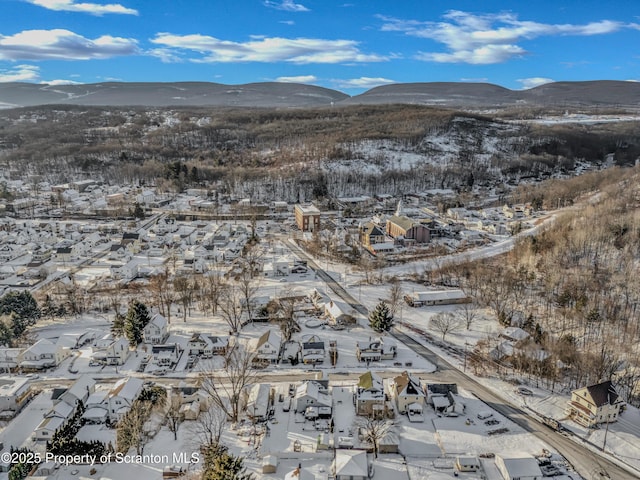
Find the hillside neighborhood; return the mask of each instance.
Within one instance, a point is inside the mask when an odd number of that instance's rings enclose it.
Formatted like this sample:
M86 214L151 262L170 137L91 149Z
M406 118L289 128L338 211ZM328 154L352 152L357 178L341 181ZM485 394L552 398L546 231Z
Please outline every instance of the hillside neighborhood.
M29 470L27 478L188 478L200 469L212 444L244 459L244 467L258 478L289 479L510 479L580 479L581 466L562 456L538 429L605 454L630 473L639 470L640 411L624 402L613 381L557 389L516 371L523 358L541 365L551 356L536 343L524 311L512 311L508 327L475 301L472 292L449 274L426 282L418 275L416 261L500 254L504 245L531 234L555 215L529 204L441 208L452 193L442 189L413 195L339 198L330 205L278 201L259 205L249 199L222 198L209 191L192 189L180 194L160 193L151 187L114 187L87 180L63 185L30 184L3 180L15 200L2 202L0 225L0 295L3 307L23 315L27 326L0 346L0 446L11 455L1 457L0 479L19 463ZM373 322L374 312L390 320L383 329ZM489 401L474 378L503 405ZM77 453L83 461L64 461Z

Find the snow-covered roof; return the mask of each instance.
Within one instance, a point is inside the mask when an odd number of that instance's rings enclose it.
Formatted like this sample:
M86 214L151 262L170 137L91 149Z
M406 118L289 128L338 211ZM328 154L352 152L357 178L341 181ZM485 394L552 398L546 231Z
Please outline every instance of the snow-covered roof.
M536 459L525 453L510 454L512 455L496 454L496 465L503 465L509 478L542 478L542 472Z
M53 354L57 351L57 347L50 341L46 339L40 339L35 343L28 348L25 353L40 355L43 354Z
M363 450L344 450L340 449L336 450L335 465L335 474L343 476L352 476L357 477L361 476L368 477L368 470L367 453Z
M119 396L120 397L131 401L135 400L142 389L143 385L143 380L135 377L131 377L122 379L117 382L109 393L109 397Z
M511 339L518 341L526 339L531 335L519 327L506 327L501 334L503 337Z

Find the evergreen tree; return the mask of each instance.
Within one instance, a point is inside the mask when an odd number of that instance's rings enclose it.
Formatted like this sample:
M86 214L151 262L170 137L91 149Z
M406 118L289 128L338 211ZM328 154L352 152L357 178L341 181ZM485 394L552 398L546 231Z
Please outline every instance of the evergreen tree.
M124 336L125 317L120 314L121 313L116 313L113 323L111 327L111 332L115 337L119 337Z
M205 467L202 478L204 480L254 480L253 474L247 472L243 464L243 457L237 457L229 453L226 447L218 445L211 448L205 453Z
M26 331L27 327L33 325L40 316L41 312L35 299L29 291L16 292L14 291L6 294L0 298L0 315L10 315L13 323L12 326L14 337L20 337Z
M142 303L134 299L130 304L124 320L124 336L128 339L131 346L137 346L142 340L144 327L150 322L150 315L146 306Z
M369 313L369 324L373 330L379 333L389 331L393 325L393 316L390 311L388 306L385 301L380 301L373 310Z

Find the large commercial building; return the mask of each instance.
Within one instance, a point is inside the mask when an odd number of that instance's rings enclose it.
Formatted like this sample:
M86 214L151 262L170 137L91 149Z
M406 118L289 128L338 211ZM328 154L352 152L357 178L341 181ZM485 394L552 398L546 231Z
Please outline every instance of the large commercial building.
M320 226L320 210L312 204L306 205L297 204L294 209L296 224L301 231L317 231Z

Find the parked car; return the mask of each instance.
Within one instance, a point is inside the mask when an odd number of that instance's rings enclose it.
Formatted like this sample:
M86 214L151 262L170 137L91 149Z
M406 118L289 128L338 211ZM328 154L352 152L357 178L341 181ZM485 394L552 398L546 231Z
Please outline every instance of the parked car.
M516 389L516 393L523 395L529 396L533 395L533 393L530 389L523 387L519 387Z

